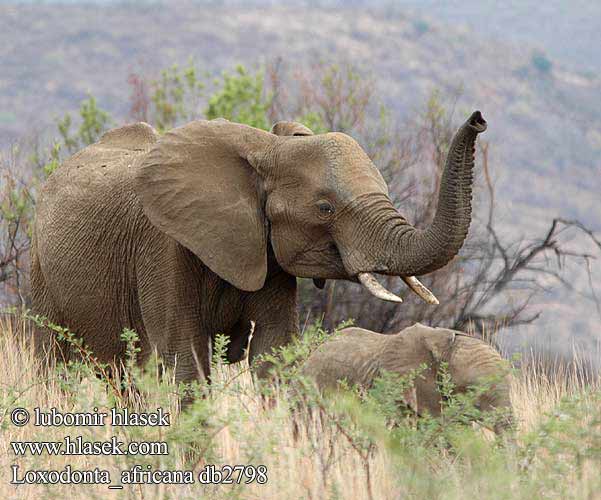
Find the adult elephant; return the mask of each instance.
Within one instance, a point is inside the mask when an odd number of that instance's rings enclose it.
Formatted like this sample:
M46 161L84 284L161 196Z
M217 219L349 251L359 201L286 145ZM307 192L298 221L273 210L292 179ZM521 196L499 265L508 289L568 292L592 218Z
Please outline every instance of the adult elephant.
M176 381L189 381L209 373L211 337L219 332L230 336L229 361L240 360L249 338L251 320L256 324L249 350L250 360L290 341L298 330L296 277L312 277L318 285L328 278L360 281L382 299L401 300L380 287L372 273L401 276L427 300L433 300L412 276L428 273L445 265L459 251L470 224L473 156L476 136L487 127L480 113L475 111L457 133L451 146L442 180L437 213L429 229L416 229L392 206L383 177L353 138L341 133L314 134L299 123L279 122L271 133L225 120L195 121L160 136L148 124L138 123L107 132L98 142L73 155L48 178L37 203L32 269L33 310L55 323L64 325L83 339L100 360L108 362L122 357L126 346L119 336L125 326L139 333L142 362L155 347L168 366L174 366ZM267 374L265 363L257 368L260 376Z

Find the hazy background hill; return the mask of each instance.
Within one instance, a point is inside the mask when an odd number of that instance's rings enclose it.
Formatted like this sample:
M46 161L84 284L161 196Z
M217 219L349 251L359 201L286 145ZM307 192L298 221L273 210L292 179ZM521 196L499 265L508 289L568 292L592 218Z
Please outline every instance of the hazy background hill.
M401 0L394 3L402 8L410 8L415 12L440 21L463 24L482 36L500 40L510 41L527 51L534 47L544 51L567 66L584 71L597 72L601 69L601 59L598 49L601 45L601 3L587 0L548 0L544 2L529 0L512 0L500 2L493 0Z
M536 46L548 53L551 57L561 59L563 63L575 69L592 72L601 71L601 58L597 49L601 44L601 3L585 0L549 0L542 2L535 0L509 0L502 2L490 0L300 0L293 5L300 7L373 8L390 12L409 12L435 21L463 25L474 31L483 37L512 42L523 46L526 51ZM6 0L2 3L23 4L104 5L124 3L155 5L159 3L151 0L144 1L122 2L111 0L90 0L83 2L79 0ZM274 0L232 1L234 0L196 2L197 5L262 6L277 6L286 2Z
M126 119L128 111L127 76L134 71L155 77L162 68L191 59L201 68L213 72L231 68L238 63L254 67L280 56L289 65L320 61L348 60L359 67L366 77L374 79L379 98L400 122L420 107L435 88L450 102L459 94L455 114L460 118L473 109L481 109L490 124L485 138L491 142L491 165L498 191L498 212L503 233L528 239L539 235L555 215L579 219L597 231L601 231L601 60L595 52L601 44L601 7L581 1L510 2L499 8L494 1L405 1L397 2L303 2L281 7L274 2L236 3L201 2L123 3L0 3L0 144L4 147L28 136L53 129L53 119L76 109L89 92L118 119ZM574 279L574 293L550 293L536 306L545 312L539 322L525 333L548 337L564 347L568 339L577 339L590 347L600 335L601 314L590 301L591 289L585 271L570 266L563 272L566 279ZM583 249L587 242L580 237L570 243ZM601 280L600 264L594 263L593 275Z

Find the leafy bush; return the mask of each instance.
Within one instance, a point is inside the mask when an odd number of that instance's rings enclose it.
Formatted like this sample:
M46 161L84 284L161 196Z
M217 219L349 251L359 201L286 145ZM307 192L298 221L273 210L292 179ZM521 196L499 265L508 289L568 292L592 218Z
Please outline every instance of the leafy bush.
M82 102L79 110L80 120L80 124L76 133L71 134L72 118L68 112L62 119L57 122L57 127L63 142L63 147L68 153L73 153L80 149L97 141L100 137L109 127L112 121L107 112L98 107L95 97L90 94L88 98Z
M421 19L417 19L413 21L413 26L415 30L418 35L422 35L426 33L430 30L430 26L425 20Z
M199 78L198 73L192 63L181 69L176 65L161 71L160 77L150 83L153 92L149 99L145 94L139 95L140 100L132 100L132 111L136 107L151 108L150 115L137 116L136 118L151 122L160 132L164 132L182 122L188 120L197 119L199 112L199 103L205 88L204 82Z
M222 76L222 81L216 80L217 90L209 99L205 114L207 119L213 119L222 117L232 121L242 123L265 130L269 130L271 126L267 118L267 113L271 105L271 97L265 94L262 72L258 72L254 75L249 74L243 66L238 65L233 76L225 71Z
M552 69L552 63L544 53L540 52L536 52L532 54L531 61L532 65L540 74L549 74Z

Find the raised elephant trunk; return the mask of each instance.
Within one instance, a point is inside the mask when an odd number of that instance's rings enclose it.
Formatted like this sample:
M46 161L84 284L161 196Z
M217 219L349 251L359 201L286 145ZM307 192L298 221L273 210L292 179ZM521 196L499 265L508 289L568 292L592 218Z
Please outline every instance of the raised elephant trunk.
M388 236L383 240L385 248L373 253L380 256L374 270L388 275L401 276L412 290L429 303L438 303L437 299L413 276L430 273L446 265L459 251L467 235L471 219L471 207L475 143L477 135L485 130L487 125L480 112L476 110L461 128L455 134L448 153L440 187L437 210L432 224L427 229L418 229L409 224L392 206L388 208L389 214L380 230ZM357 273L358 280L373 294L386 300L399 301L398 297L384 297L385 292L391 294L380 286L368 272Z

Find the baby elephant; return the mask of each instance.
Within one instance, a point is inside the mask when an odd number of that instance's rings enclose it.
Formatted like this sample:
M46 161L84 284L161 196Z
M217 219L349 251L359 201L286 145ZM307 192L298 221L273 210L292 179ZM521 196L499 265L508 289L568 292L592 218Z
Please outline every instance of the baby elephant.
M437 378L441 362L447 362L455 393L461 393L480 382L493 381L486 391L478 397L476 404L481 411L488 411L497 408L505 410L507 417L494 426L497 434L511 426L511 406L509 392L510 383L507 364L493 347L481 340L453 330L427 327L418 323L393 335L386 335L359 328L346 328L333 338L320 346L308 359L303 367L303 374L314 379L321 390L335 390L339 380L346 380L349 386L357 385L368 390L383 370L408 376L414 369L419 373L413 381L413 387L404 394L404 402L419 415L427 411L434 416L440 416L442 397L438 389ZM420 367L423 363L429 367L420 373Z

